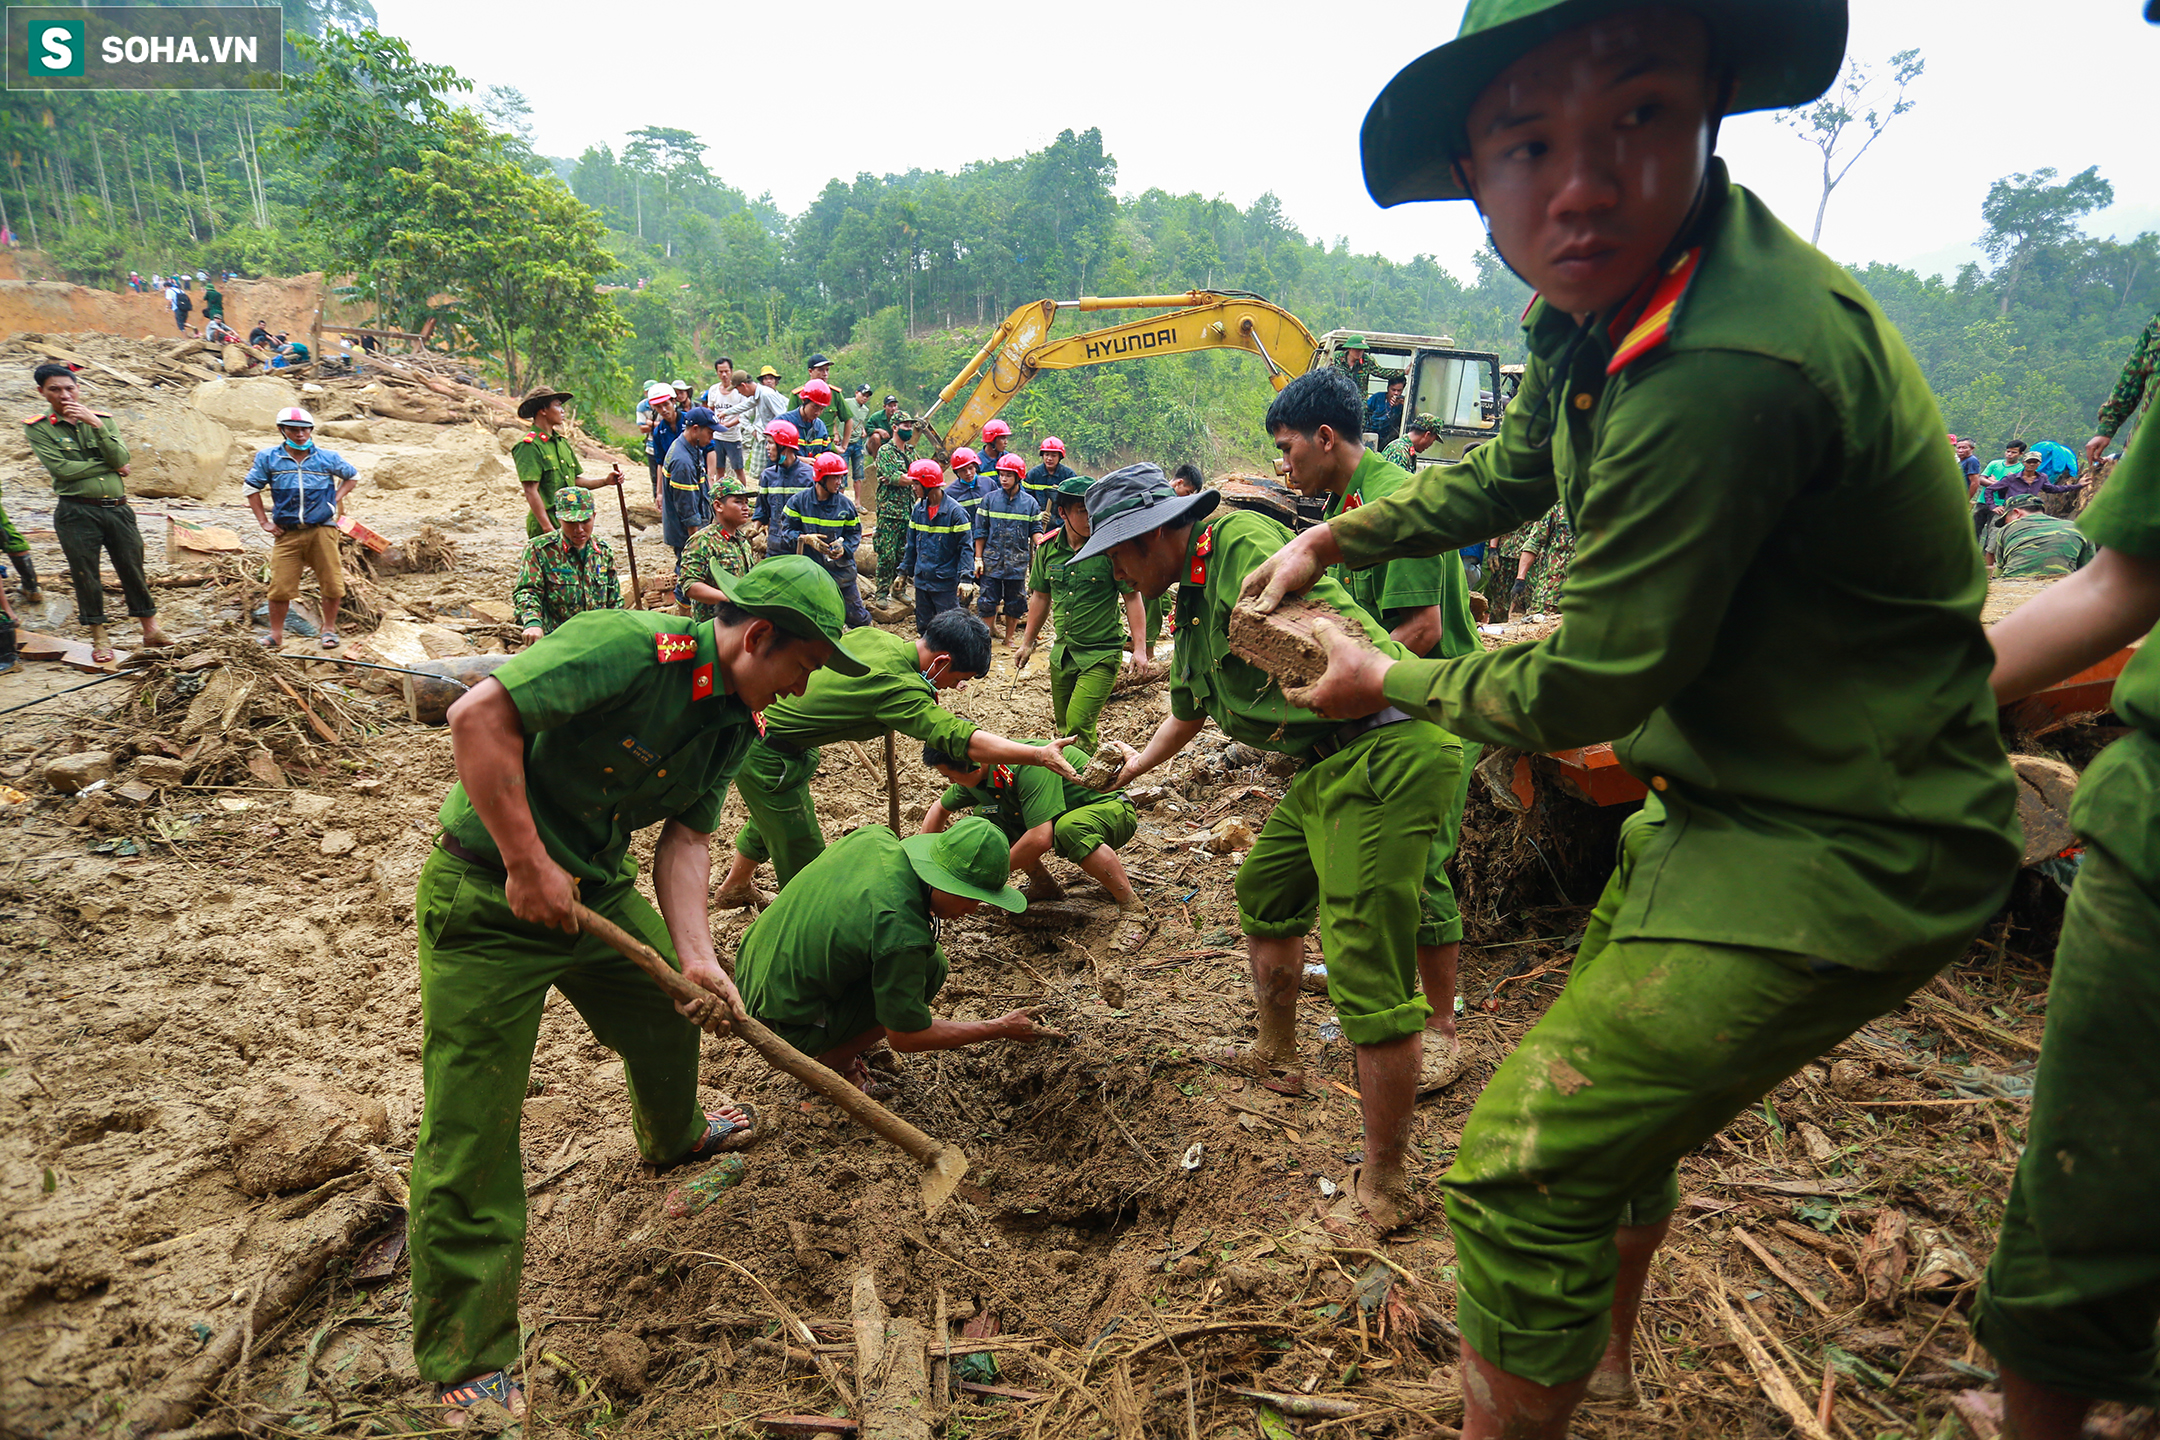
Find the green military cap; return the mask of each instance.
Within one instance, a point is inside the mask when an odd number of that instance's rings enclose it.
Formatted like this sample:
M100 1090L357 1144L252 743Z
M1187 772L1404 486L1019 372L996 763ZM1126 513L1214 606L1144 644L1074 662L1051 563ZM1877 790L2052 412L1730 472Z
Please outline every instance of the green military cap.
M1441 429L1440 422L1429 413L1420 413L1407 423L1406 429L1429 434L1439 434Z
M1388 82L1370 108L1361 128L1361 153L1367 190L1382 208L1413 201L1469 198L1454 174L1454 161L1467 152L1467 115L1474 102L1503 70L1541 44L1579 25L1643 7L1642 0L1470 0L1457 38L1415 59ZM1715 64L1730 69L1736 86L1726 114L1791 107L1813 101L1834 81L1843 61L1847 28L1847 0L1675 0L1707 23Z
M595 498L591 490L578 486L573 485L560 488L553 498L553 514L558 521L591 521L596 513Z
M716 497L736 496L754 493L745 483L724 475L710 486L711 494Z
M907 837L901 844L919 878L937 890L994 905L1011 913L1026 909L1025 896L1006 883L1011 870L1010 846L1003 833L990 820L972 816L960 819L944 831Z
M869 668L842 643L846 614L837 584L824 568L807 555L781 555L756 564L743 576L715 573L712 581L734 607L769 621L795 636L829 641L834 649L824 665L846 676L863 676Z
M1055 491L1056 503L1061 504L1084 502L1088 489L1096 482L1091 477L1075 475L1060 482Z
M1346 337L1338 348L1343 351L1366 351L1368 347L1365 337L1360 334L1353 334Z

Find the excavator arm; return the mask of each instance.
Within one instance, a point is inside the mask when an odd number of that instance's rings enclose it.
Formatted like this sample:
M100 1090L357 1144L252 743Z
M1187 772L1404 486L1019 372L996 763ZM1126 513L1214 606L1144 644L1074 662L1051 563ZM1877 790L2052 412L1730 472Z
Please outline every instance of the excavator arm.
M1311 366L1320 345L1299 319L1260 297L1242 292L1193 291L1182 294L1133 297L1086 297L1073 301L1039 300L1017 308L937 398L921 420L941 454L976 441L984 425L1039 373L1136 358L1229 349L1255 354L1265 363L1277 391ZM1165 310L1169 312L1053 340L1049 335L1059 310L1097 311L1114 309ZM974 387L941 434L933 421L937 412L973 383Z

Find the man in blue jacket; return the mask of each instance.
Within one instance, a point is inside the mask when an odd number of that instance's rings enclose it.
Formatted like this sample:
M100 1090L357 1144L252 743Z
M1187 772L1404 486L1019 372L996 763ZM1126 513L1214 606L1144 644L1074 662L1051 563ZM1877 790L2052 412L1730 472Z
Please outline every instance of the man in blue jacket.
M909 466L908 478L922 489L923 497L913 508L900 572L912 578L918 632L923 632L938 614L958 607L957 585L962 577L973 573L973 525L967 510L945 493L943 469L935 460L923 459Z
M280 410L276 422L283 443L258 451L245 479L247 502L263 530L274 538L268 601L268 648L280 648L289 604L297 596L303 567L314 571L322 598L321 646L330 650L340 643L335 626L344 589L337 523L344 498L357 483L358 471L335 452L317 449L314 442L315 417L301 407ZM272 504L266 514L263 491L269 490Z
M831 451L818 455L812 463L815 482L789 499L769 532L768 555L803 553L816 560L835 581L844 603L847 625L851 628L869 624L869 616L860 599L855 554L861 542L859 511L845 490L849 479L848 462L841 452Z

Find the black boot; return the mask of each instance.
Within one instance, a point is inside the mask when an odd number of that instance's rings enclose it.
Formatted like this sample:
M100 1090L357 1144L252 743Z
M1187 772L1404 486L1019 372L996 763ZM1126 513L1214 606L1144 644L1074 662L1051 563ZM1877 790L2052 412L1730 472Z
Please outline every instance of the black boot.
M0 674L5 674L16 667L17 661L16 627L11 617L0 614Z
M21 598L31 604L42 603L44 597L38 580L34 561L30 552L9 552L8 559L18 570L21 576Z

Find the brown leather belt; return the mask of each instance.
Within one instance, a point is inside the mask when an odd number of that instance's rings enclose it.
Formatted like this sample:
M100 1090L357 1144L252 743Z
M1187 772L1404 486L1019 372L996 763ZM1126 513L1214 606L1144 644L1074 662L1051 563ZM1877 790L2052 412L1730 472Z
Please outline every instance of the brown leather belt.
M463 845L446 832L438 836L437 846L452 857L500 876L506 876L506 869L499 860L488 858Z
M58 502L88 505L106 508L116 508L128 506L129 502L125 497L56 496Z

